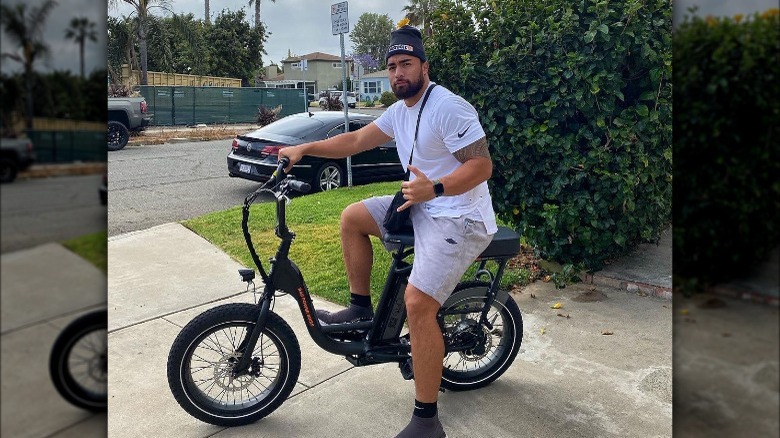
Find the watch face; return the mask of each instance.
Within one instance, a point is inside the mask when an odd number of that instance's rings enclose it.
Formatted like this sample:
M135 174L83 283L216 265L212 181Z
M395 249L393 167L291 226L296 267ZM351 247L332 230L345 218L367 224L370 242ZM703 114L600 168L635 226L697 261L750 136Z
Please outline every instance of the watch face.
M442 183L440 182L438 182L434 184L434 192L436 197L443 195L444 191L444 187Z

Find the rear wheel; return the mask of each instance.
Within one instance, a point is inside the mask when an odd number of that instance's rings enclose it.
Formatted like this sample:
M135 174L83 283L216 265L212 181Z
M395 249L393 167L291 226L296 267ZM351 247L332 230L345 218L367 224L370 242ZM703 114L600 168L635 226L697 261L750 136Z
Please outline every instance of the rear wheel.
M107 136L108 144L108 150L113 151L120 150L126 146L129 140L129 130L125 125L117 121L109 121L108 124Z
M7 158L0 158L0 182L5 183L9 183L14 181L17 175L18 171L18 167L15 161L11 159Z
M200 420L215 425L229 427L250 424L271 413L285 401L295 386L300 371L301 357L299 344L292 330L284 320L273 312L269 312L265 328L251 355L250 369L241 375L233 376L232 371L242 354L239 347L255 326L260 311L257 306L248 304L228 304L208 310L194 319L184 327L172 345L167 364L168 383L176 401L191 415Z
M457 346L466 347L445 355L441 387L446 389L459 391L476 389L486 386L502 375L513 362L519 350L522 340L522 318L519 308L510 295L504 300L495 299L487 315L487 319L492 325L491 329L479 322L489 286L483 282L467 282L458 286L439 312L439 322L444 328L443 333L447 347Z
M340 166L334 162L325 162L318 170L312 185L317 191L326 191L342 187L344 178L343 172Z

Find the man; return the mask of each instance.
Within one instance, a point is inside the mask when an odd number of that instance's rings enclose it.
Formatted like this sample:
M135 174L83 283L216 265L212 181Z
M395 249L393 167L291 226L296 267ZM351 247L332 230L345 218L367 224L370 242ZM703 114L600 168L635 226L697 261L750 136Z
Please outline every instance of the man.
M392 88L399 101L391 106L374 122L360 130L324 140L282 149L278 155L291 159L287 171L305 155L333 158L342 158L373 148L395 138L401 162L407 164L413 151L410 180L401 184L405 202L398 210L410 209L410 216L415 232L415 257L405 295L411 341L416 399L411 422L396 436L403 438L440 438L446 436L437 414L438 390L441 382L444 351L443 337L436 320L436 314L467 268L488 245L497 229L492 203L486 182L492 174L492 164L484 132L474 108L465 100L440 86L433 87L422 112L417 143L412 152L416 125L424 94L432 84L419 30L406 26L393 31L386 59ZM326 324L339 323L373 317L370 299L370 273L373 257L369 236L381 237L386 231L381 224L393 196L371 198L348 206L341 215L341 242L351 295L350 306L337 313L317 312L318 318Z

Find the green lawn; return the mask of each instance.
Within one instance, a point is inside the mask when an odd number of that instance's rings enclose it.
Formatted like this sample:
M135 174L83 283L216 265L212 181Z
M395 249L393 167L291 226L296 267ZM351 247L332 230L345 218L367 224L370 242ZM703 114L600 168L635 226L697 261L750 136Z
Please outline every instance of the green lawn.
M82 236L62 242L63 246L90 262L106 274L107 272L107 232L104 231L96 233Z
M339 230L339 220L342 210L350 204L375 195L393 194L401 186L399 181L366 185L295 197L287 207L287 225L297 235L290 252L290 257L301 270L311 293L330 301L344 305L349 302L349 290L342 258ZM256 269L245 244L241 230L241 205L231 209L212 213L182 222L184 226L201 236L247 267ZM252 206L249 226L253 242L266 271L270 266L265 262L275 254L280 240L274 235L275 219L275 204L271 202L257 202ZM374 263L371 276L372 302L376 305L384 285L391 258L378 239L372 238L374 250ZM512 284L528 284L530 273L521 268L506 270L502 287L511 288ZM473 268L465 275L473 275Z

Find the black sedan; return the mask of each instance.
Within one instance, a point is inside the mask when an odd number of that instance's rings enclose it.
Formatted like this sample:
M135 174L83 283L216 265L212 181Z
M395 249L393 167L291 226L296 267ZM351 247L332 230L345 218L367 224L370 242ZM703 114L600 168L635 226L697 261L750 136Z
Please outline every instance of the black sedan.
M228 173L232 177L239 177L261 182L267 181L277 166L278 154L279 149L308 142L329 138L344 132L344 114L340 112L323 111L314 113L303 113L291 115L263 127L255 131L239 136L233 140L232 148L227 158ZM352 170L353 184L403 179L404 172L398 157L394 140L380 146L353 156L351 160ZM300 180L311 182L312 190L324 191L347 185L347 159L329 159L306 156L295 165L290 173ZM372 115L349 113L349 131L355 131L371 123L376 117Z

